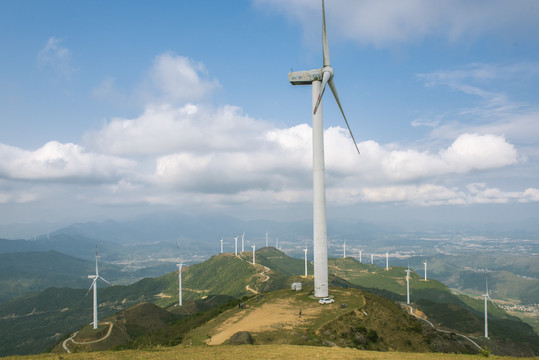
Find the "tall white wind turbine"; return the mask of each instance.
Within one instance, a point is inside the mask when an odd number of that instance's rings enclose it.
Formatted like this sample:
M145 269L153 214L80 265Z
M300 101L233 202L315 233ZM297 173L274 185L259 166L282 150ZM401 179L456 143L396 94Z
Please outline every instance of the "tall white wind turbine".
M343 258L346 258L346 241L345 239L343 246Z
M408 265L408 269L404 271L408 274L406 275L407 291L407 304L410 304L410 286L409 288L410 274L411 270L410 269Z
M427 259L424 263L424 281L427 281Z
M362 260L362 250L359 250L359 261L361 264Z
M314 254L314 297L328 297L327 223L326 212L325 179L324 150L322 104L322 97L327 83L330 87L344 119L358 153L360 153L342 108L333 79L334 71L330 64L330 57L326 30L324 0L322 0L322 34L323 68L289 73L288 77L292 85L312 85L313 131L313 232Z
M375 255L371 254L371 265L373 265L373 260L374 256Z
M97 301L97 280L100 279L107 283L111 286L111 283L100 276L99 277L98 268L98 259L97 244L96 246L96 258L95 275L88 275L88 278L93 280L92 284L89 289L86 295L87 295L93 287L93 329L97 329L98 327L98 321L97 310L98 306Z
M485 323L484 326L485 332L484 337L488 339L489 338L488 333L488 314L487 307L488 309L487 302L487 297L491 302L493 304L496 308L496 306L492 300L489 295L488 288L488 277L486 280L486 293L482 295L484 298L484 319Z
M252 247L252 264L254 265L256 264L255 259L255 244L253 244Z
M223 237L220 241L220 252L222 255L223 251Z
M183 263L180 259L180 263L178 264L177 265L179 269L178 279L179 287L179 303L178 303L181 308L182 304L182 273Z
M386 271L390 270L389 269L388 254L388 252L386 252Z
M235 239L235 256L239 255L238 254L238 246L237 241L238 243L238 237L233 238Z
M245 251L244 248L244 237L245 233L242 234L241 243L241 248L242 250L240 251L244 252Z
M266 232L266 247L268 247L268 232Z

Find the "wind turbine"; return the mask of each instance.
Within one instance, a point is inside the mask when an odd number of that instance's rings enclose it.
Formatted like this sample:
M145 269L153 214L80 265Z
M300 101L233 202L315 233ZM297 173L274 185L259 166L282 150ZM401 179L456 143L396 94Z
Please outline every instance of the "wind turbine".
M359 250L359 261L361 264L362 260L362 250Z
M244 252L245 251L244 248L244 235L245 235L243 232L241 240L241 248L242 250L240 251Z
M424 263L424 281L427 281L427 259Z
M238 250L237 247L238 247L237 245L238 237L233 238L235 239L235 256L239 255L238 254Z
M178 277L179 283L179 306L182 306L182 271L183 263L181 259L179 264L176 265L179 267L179 273Z
M306 246L304 250L305 254L305 277L309 276L308 275L308 269L307 265L308 267L307 257L308 247Z
M406 275L407 289L407 304L410 304L410 290L409 286L410 274L411 270L410 269L408 264L408 269L404 271L408 274Z
M346 241L345 239L343 246L343 258L346 258Z
M485 322L485 327L484 325L485 331L485 338L489 339L488 334L488 325L487 306L487 297L491 302L493 304L496 308L496 306L492 300L489 295L488 288L488 277L486 280L486 293L482 295L484 298L484 310L485 316L484 314Z
M266 247L268 247L268 234L266 231Z
M88 275L88 279L93 279L92 285L90 287L86 295L87 295L93 287L93 329L97 329L98 327L98 321L97 310L98 306L97 301L97 280L100 279L107 283L111 286L111 283L100 276L99 277L98 268L98 259L97 244L96 246L96 266L95 275Z
M373 265L373 260L374 256L375 255L371 254L371 265Z
M252 248L253 249L252 252L253 250L252 257L253 255L253 259L252 262L254 266L255 264L255 246L253 243Z
M390 270L389 269L388 254L388 252L386 252L386 271Z
M312 85L313 153L313 232L314 254L314 297L328 297L328 266L327 243L327 229L325 183L324 148L323 131L322 97L327 83L330 87L344 119L358 153L360 153L342 108L333 79L334 71L330 64L330 57L326 29L324 0L322 0L322 34L323 68L317 69L288 73L289 80L292 85Z
M223 237L220 241L220 252L222 255L223 251Z

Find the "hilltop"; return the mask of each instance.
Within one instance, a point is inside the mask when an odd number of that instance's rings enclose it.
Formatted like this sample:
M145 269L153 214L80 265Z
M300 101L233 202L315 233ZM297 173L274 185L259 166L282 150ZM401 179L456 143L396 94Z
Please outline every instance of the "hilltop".
M99 288L99 318L115 324L111 332L110 339L117 339L104 347L139 348L185 344L204 344L208 341L226 343L232 330L224 330L223 324L229 319L233 323L259 319L260 326L251 329L257 344L283 343L294 344L349 346L377 350L474 352L464 340L442 334L407 314L409 310L396 304L405 300L404 268L394 267L387 271L375 266L362 264L351 258L329 260L331 292L337 303L324 307L311 298L308 289L312 288L312 276L304 277L304 260L291 258L275 248L264 248L257 251L257 265L252 265L252 252L245 252L236 257L229 253L216 255L201 263L186 267L182 271L184 307L178 308L178 271L157 278L141 280L131 285ZM0 305L0 348L3 355L44 351L47 346L60 343L78 329L87 339L99 339L107 335L111 325L103 324L95 334L82 327L91 321L91 297L85 297L86 290L50 288L43 292L24 296ZM481 339L481 313L474 299L453 295L446 286L436 281L422 282L415 273L412 277L412 297L416 312L450 333L457 331L476 338L481 346L486 345L497 353L532 354L539 341L529 326L499 310L493 311L489 321L492 338L487 341ZM307 290L295 293L288 290L292 281L301 281ZM147 309L149 318L139 322L136 309ZM160 324L154 328L140 327L141 322ZM238 302L244 302L247 307L238 310ZM224 331L212 333L222 326ZM88 350L102 350L90 346ZM303 311L299 321L299 309Z

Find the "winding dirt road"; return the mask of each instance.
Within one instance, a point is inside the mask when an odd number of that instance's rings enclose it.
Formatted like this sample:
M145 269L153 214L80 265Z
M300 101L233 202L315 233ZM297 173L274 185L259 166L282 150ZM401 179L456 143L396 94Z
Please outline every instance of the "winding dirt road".
M100 342L108 338L110 335L112 331L114 325L110 322L103 323L109 325L109 329L107 333L103 338L91 341L85 342L80 342L75 340L75 338L79 331L75 332L72 336L65 340L62 344L63 349L68 353L72 353L71 352L67 346L67 343L70 341L75 344L84 345L96 343Z

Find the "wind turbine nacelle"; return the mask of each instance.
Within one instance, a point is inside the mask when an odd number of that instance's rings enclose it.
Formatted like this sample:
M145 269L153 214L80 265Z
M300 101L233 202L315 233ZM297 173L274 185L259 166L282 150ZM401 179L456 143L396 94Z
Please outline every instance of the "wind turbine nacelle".
M310 85L314 81L322 81L323 76L322 73L322 69L312 69L314 70L301 71L288 73L289 80L292 85Z
M97 277L94 275L88 275L88 278L90 279L94 279Z

